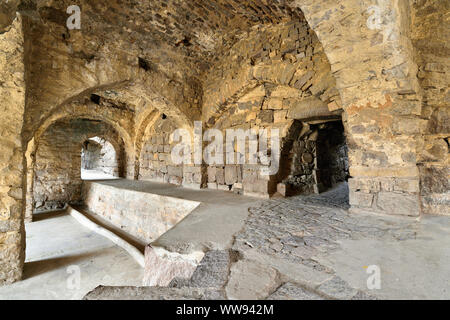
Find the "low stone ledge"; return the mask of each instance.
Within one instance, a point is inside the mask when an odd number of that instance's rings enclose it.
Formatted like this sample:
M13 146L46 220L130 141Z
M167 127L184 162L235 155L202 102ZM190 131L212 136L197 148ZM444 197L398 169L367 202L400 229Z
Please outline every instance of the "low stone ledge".
M114 243L128 252L136 261L141 267L145 266L144 260L144 256L141 251L140 251L135 247L129 243L112 232L101 226L97 224L80 212L69 206L67 210L69 214L81 224L91 230L105 237L110 240Z

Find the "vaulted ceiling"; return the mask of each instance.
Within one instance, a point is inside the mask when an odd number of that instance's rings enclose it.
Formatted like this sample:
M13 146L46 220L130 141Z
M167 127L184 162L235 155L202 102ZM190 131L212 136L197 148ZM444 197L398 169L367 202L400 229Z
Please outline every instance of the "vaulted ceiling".
M81 7L83 35L95 37L104 42L108 41L113 42L119 39L126 39L130 47L139 48L152 63L157 65L164 62L160 60L180 59L196 65L200 73L205 70L239 39L245 36L252 26L268 23L272 24L292 19L301 18L302 14L299 10L291 9L286 0L251 0L247 1L235 0L143 0L23 0L19 7L23 10L33 10L39 12L39 17L45 21L65 26L68 15L65 10L71 5L77 4Z

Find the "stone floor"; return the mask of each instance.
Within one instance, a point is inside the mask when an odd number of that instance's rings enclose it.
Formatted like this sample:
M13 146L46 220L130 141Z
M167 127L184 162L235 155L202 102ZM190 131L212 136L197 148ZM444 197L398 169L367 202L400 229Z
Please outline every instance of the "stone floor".
M285 199L281 198L265 201L239 196L224 192L165 187L150 183L140 183L116 180L102 183L180 197L194 198L205 203L194 212L155 242L168 250L203 250L207 252L190 279L175 278L167 288L153 287L140 287L144 271L127 253L108 240L84 228L68 215L55 213L38 216L35 223L27 225L27 258L24 281L0 288L0 299L79 299L84 296L88 299L450 299L450 217L425 216L419 219L403 217L348 213L347 185L343 184L321 195L299 196ZM367 284L374 274L367 273L375 268L380 270L380 289L369 289ZM68 271L70 266L79 266L81 279L79 288L72 289L74 277Z
M342 185L321 195L301 196L285 199L274 199L252 207L241 231L235 234L234 241L230 250L212 250L208 252L190 279L174 279L168 288L101 287L88 294L86 299L209 299L213 298L230 299L450 299L450 218L427 216L420 219L362 214L352 214L348 212L346 185ZM368 280L375 279L372 267L379 270L380 289L368 289Z
M80 299L88 292L100 285L119 286L136 286L142 284L143 270L127 252L115 245L109 240L82 226L72 217L64 213L37 214L36 221L26 226L27 237L26 260L24 271L24 280L8 286L0 287L0 300L19 299L31 300L36 299ZM80 281L77 287L76 269L79 268Z

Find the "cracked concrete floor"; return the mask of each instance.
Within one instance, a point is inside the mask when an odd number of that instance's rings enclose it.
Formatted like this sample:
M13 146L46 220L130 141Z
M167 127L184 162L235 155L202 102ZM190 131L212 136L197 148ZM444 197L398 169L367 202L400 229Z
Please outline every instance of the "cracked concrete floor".
M38 221L26 225L26 261L24 269L24 280L7 286L0 287L0 300L7 300L17 299L24 300L42 299L46 300L59 299L81 299L85 294L99 285L108 285L115 286L126 285L137 286L142 283L143 270L127 252L115 245L109 240L82 226L72 217L64 213L37 214ZM76 267L80 270L79 287L77 286Z

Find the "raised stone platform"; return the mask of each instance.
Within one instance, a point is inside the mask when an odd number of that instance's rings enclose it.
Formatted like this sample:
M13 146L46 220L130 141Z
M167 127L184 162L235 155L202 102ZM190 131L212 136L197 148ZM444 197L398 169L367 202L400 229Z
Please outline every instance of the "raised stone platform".
M259 199L241 196L230 192L214 190L195 190L162 183L121 179L104 181L84 181L83 186L83 196L86 206L90 212L104 218L116 227L141 240L148 240L145 250L145 264L144 285L153 285L166 286L175 278L190 278L207 251L214 250L229 250L233 243L233 235L241 229L249 213L248 208L262 202Z
M110 220L112 223L135 237L147 243L150 243L175 225L185 217L200 204L200 202L168 196L161 194L120 187L125 180L119 180L119 182L111 185L106 182L84 181L82 189L82 198L85 206L91 211Z

